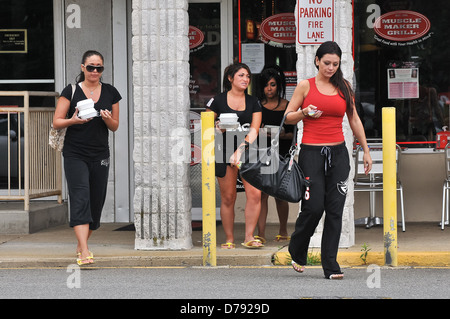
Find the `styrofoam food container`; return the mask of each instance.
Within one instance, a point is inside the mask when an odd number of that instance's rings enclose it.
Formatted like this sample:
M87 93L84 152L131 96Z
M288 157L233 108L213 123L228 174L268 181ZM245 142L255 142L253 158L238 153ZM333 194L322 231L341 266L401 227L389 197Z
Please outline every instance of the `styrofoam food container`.
M219 121L224 124L230 123L228 124L235 123L238 121L238 117L236 113L221 113L219 117Z
M87 119L98 116L98 113L96 109L95 111L94 105L94 101L91 99L87 99L78 102L76 107L78 110L78 116L82 119Z
M85 113L85 115L83 112L80 116L80 112L78 116L82 119L87 119L91 118L96 117L98 116L98 112L96 111L93 112L89 110L88 109L89 113Z
M77 107L79 111L82 111L90 108L94 108L94 101L91 99L86 99L78 102L76 107Z
M274 125L265 125L263 126L267 129L272 129L279 130L280 126Z

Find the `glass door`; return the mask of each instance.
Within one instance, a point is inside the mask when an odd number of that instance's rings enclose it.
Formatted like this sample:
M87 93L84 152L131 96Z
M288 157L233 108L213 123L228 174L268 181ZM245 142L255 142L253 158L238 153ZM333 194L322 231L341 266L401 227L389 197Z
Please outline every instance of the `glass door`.
M259 89L257 80L264 67L278 66L283 71L286 81L286 97L289 101L297 84L297 77L296 66L297 56L295 48L295 44L296 30L294 13L297 0L238 0L234 1L233 12L233 31L235 42L233 49L233 56L238 60L248 65L252 72L252 81L249 90L249 94L256 96Z
M192 220L197 221L202 219L202 204L201 155L201 140L200 113L205 110L205 106L210 99L221 92L223 69L231 62L229 51L231 40L229 29L231 25L228 20L232 8L230 0L202 1L189 1L189 12L190 77L190 82L189 86L191 106L190 119L191 145L191 179L192 201ZM218 185L216 183L216 206L220 208L220 194ZM220 214L216 213L217 218L220 219Z

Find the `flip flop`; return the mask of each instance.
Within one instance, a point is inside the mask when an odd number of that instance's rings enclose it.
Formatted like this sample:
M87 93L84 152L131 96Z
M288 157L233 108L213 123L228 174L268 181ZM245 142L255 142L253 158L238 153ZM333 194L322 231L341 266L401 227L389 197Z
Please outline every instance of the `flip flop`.
M263 244L267 243L266 242L266 239L262 237L258 236L254 236L255 239L258 240Z
M243 243L241 243L241 245L247 248L252 249L258 249L264 247L264 246L261 241L262 240L256 239ZM261 245L253 245L253 243L258 243Z
M233 249L235 248L235 244L230 242L225 243L221 244L221 248L224 249Z
M277 235L275 239L275 241L279 242L280 241L288 241L290 240L290 236Z
M81 254L81 252L77 252L76 255L78 259L80 258ZM93 254L90 250L89 252L90 256L88 257L93 258L94 258Z
M91 256L84 258L86 259L77 258L77 264L80 266L91 264L95 263L94 262L93 257L89 257Z
M293 268L296 272L303 273L305 269L305 266L302 266L294 261L291 262Z
M344 276L344 274L342 273L338 274L331 274L328 279L333 280L342 280Z

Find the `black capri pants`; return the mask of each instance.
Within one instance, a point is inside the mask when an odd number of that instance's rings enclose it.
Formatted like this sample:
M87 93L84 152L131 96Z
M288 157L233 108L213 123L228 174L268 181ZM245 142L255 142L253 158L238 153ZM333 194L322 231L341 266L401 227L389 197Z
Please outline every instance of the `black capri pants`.
M87 224L89 224L89 230L95 230L99 228L102 211L106 197L109 172L109 159L94 161L87 161L72 157L68 157L64 159L64 167L68 186L70 211L70 227Z
M301 203L301 211L296 221L295 228L290 240L289 251L293 261L301 265L306 265L308 248L312 236L324 212L325 216L321 245L321 261L324 274L327 278L332 274L340 274L341 270L336 260L342 225L342 218L347 192L350 167L348 151L344 143L336 146L318 146L302 145L299 156L299 163L306 177L310 182Z

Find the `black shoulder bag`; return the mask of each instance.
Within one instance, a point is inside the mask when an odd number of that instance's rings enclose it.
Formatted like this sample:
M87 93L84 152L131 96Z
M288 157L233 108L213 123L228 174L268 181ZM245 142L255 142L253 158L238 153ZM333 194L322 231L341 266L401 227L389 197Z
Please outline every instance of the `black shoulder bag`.
M266 148L259 148L252 143L241 158L240 174L242 178L256 188L269 195L282 200L294 203L299 202L303 197L308 183L299 165L294 158L298 148L297 141L297 126L294 127L293 138L289 153L285 156L280 156L278 146L279 136L286 118L287 113L283 118L277 134L271 140L271 145Z

